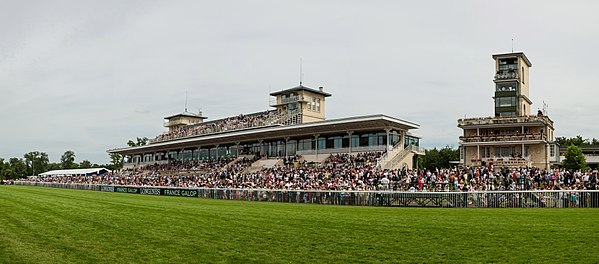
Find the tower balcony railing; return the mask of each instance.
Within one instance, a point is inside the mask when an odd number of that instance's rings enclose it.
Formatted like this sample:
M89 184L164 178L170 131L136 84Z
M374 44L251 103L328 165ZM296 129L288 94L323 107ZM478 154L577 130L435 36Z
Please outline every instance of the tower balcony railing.
M293 96L282 98L275 100L271 100L270 102L270 106L274 106L279 105L291 103L302 102L307 101L303 95L295 95L297 96Z
M533 133L529 134L525 134L503 135L495 135L473 136L459 136L460 141L469 143L480 142L492 142L515 141L528 141L545 140L547 139L546 135L538 133Z
M170 127L180 125L190 125L194 124L192 123L187 120L172 120L168 121L164 121L164 126L166 127Z
M530 156L525 156L521 157L515 156L513 157L497 157L479 158L475 158L471 159L472 164L476 166L482 166L483 162L487 165L491 164L497 167L505 166L510 167L522 167L531 166L531 162L532 160Z
M471 118L458 119L458 126L464 126L485 125L508 124L516 124L535 123L540 123L553 126L553 122L548 116L542 115L535 116L521 116L499 117L493 117Z
M495 80L515 79L518 79L519 75L517 72L499 72L501 73L497 73L494 77Z

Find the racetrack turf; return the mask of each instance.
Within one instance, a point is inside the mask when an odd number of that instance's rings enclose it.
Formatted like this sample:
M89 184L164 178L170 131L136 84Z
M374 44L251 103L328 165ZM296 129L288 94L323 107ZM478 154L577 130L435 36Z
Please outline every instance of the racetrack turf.
M196 263L200 262L259 263L274 263L427 262L524 262L561 263L582 262L593 263L599 261L599 209L476 209L360 207L236 201L143 195L19 186L0 186L0 263Z

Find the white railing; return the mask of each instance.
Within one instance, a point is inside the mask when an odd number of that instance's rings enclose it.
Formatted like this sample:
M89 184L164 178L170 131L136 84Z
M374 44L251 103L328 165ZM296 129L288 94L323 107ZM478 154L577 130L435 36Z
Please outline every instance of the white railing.
M404 148L399 150L393 149L393 152L387 152L391 155L386 156L384 160L382 158L379 162L379 167L383 169L398 169L401 163L410 153L414 153L420 155L425 155L425 149L415 145L410 144Z
M380 167L383 169L390 169L399 168L401 161L403 161L406 157L408 154L412 152L410 148L408 147L407 147L403 149L392 158Z
M546 136L543 134L516 134L514 135L499 135L477 136L460 136L459 139L462 142L493 142L514 141L525 141L542 140L546 140Z
M305 99L302 94L297 96L294 96L282 98L279 100L270 100L270 105L273 106L284 104L293 103L303 101L305 101Z
M16 185L36 186L109 192L118 192L134 194L193 197L230 200L262 201L273 202L302 203L339 205L412 207L446 207L479 208L599 208L599 190L562 190L540 191L496 191L474 192L413 192L382 190L376 191L311 190L283 190L261 189L187 188L143 186L130 186L114 185L54 183L19 181L14 181Z
M545 124L553 125L553 121L546 116L513 116L509 117L492 117L470 118L458 119L458 126L477 125L500 124L516 124L536 122L540 123Z
M497 73L494 77L495 80L510 79L516 79L519 77L518 73L514 72L503 72L501 73Z
M389 160L394 158L399 152L403 151L402 145L403 147L403 142L401 141L399 141L389 149L387 151L379 160L378 162L378 166L382 168L386 164L387 164Z

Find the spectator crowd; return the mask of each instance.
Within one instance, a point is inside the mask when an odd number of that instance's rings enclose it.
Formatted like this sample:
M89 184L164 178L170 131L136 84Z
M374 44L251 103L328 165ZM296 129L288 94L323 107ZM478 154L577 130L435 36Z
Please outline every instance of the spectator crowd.
M408 170L410 169L384 170L377 167L377 161L383 156L383 152L351 154L334 154L322 163L310 163L297 156L288 157L282 160L281 165L268 168L257 168L251 167L256 160L247 158L225 159L214 161L172 161L167 164L148 165L95 176L62 176L28 179L28 181L117 185L204 188L275 189L302 190L386 190L420 192L438 192L459 191L463 192L480 191L560 190L575 190L598 189L597 172L573 172L555 169L547 171L536 168L523 168L503 169L498 171L483 167Z
M269 121L279 113L275 110L270 111L260 112L257 113L246 115L241 114L237 116L229 117L208 122L192 125L185 126L174 130L163 133L154 138L151 142L156 142L180 138L192 136L202 135L247 128L269 125Z

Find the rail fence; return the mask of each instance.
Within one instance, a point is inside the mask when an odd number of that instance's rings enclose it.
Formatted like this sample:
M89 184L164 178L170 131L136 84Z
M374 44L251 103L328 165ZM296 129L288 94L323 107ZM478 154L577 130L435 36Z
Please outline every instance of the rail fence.
M37 186L59 188L152 195L194 197L216 199L254 201L319 204L367 206L404 207L437 207L460 208L599 208L599 190L563 190L541 191L498 191L476 192L409 192L387 191L339 191L317 190L281 190L259 189L230 189L208 188L186 188L139 186L52 183L15 181L15 185Z

